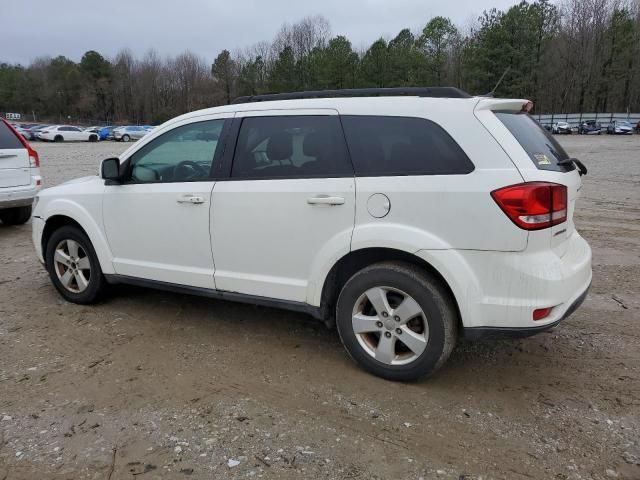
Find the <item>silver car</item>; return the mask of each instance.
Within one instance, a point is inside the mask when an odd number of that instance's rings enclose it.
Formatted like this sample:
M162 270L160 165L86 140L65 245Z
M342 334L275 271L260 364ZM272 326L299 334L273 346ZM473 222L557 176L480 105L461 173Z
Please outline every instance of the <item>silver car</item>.
M143 137L148 133L148 130L141 126L122 126L124 127L119 127L113 130L113 138L118 141L128 142L132 140L138 140Z

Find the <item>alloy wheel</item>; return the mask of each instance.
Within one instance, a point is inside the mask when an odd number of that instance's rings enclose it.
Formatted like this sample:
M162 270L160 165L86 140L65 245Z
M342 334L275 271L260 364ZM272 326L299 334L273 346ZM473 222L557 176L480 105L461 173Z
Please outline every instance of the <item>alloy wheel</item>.
M426 316L422 308L415 299L405 292L396 288L381 286L369 289L360 296L354 306L352 314L352 326L357 340L366 353L379 362L389 365L406 365L416 360L426 349L429 338L429 329Z
M75 293L81 293L88 288L91 278L91 267L88 255L82 246L76 241L69 239L64 239L56 247L54 254L54 267L57 277L64 288L69 291Z

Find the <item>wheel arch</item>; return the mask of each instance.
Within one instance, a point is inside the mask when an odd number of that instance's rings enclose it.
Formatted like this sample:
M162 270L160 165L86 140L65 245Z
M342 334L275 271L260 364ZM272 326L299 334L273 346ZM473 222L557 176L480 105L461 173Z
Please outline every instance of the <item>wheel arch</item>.
M351 251L339 259L330 269L323 282L320 297L320 308L324 319L332 325L335 321L335 306L338 296L344 285L356 272L372 264L387 261L395 261L407 263L417 266L437 279L450 295L457 312L458 320L461 324L461 312L458 300L450 284L442 273L426 260L412 253L394 248L378 247L369 247Z
M85 233L91 242L100 263L102 271L107 274L114 273L111 258L111 253L106 240L93 221L78 215L71 215L67 212L59 212L49 215L46 219L41 238L41 242L43 257L46 263L46 251L47 243L53 233L61 227L69 225L77 227Z

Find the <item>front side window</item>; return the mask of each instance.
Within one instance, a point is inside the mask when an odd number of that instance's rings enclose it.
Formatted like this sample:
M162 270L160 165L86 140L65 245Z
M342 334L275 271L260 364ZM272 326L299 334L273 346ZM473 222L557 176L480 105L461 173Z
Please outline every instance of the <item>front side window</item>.
M444 129L432 121L422 118L383 116L355 116L347 115L341 117L347 141L357 176L388 176L466 174L474 170L474 166L462 149Z
M333 177L352 176L353 172L347 152L338 116L267 116L245 118L241 125L234 157L231 177L240 179Z
M129 160L130 178L130 183L143 183L205 181L209 179L213 162L219 155L220 138L225 120L221 119L194 123L175 128L155 139L131 156Z

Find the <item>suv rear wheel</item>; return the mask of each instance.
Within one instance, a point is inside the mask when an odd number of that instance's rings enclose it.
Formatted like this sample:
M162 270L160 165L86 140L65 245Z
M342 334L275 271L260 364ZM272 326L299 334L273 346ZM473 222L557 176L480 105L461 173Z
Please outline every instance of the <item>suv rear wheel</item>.
M337 327L343 344L352 358L370 373L391 380L408 381L432 374L446 361L455 345L457 334L457 313L449 294L437 279L413 265L399 262L390 262L371 265L358 272L347 281L340 294L337 305Z
M19 207L7 209L0 210L0 219L4 224L11 225L17 225L26 223L30 219L32 211L32 206L26 206L24 207Z
M65 299L71 302L81 304L89 304L97 302L103 294L106 288L106 282L103 276L97 256L88 237L80 228L73 226L63 226L54 232L47 242L45 258L48 272L55 287Z

